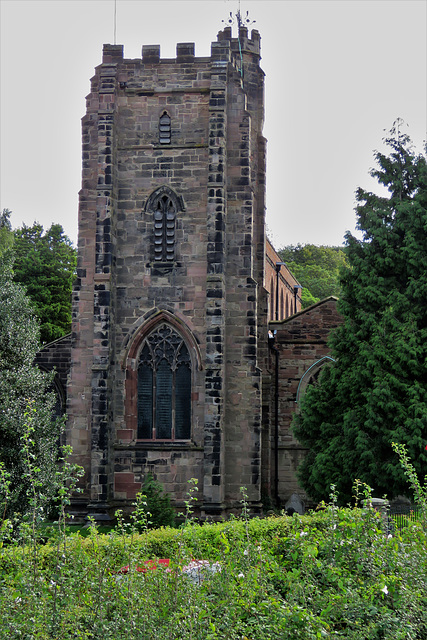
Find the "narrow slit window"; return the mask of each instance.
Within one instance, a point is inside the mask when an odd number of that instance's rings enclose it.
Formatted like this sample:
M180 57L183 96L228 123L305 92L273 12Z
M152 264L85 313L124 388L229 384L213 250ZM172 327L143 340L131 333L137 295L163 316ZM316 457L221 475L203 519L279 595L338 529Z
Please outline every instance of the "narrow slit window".
M171 144L171 119L166 110L162 115L159 120L159 144Z

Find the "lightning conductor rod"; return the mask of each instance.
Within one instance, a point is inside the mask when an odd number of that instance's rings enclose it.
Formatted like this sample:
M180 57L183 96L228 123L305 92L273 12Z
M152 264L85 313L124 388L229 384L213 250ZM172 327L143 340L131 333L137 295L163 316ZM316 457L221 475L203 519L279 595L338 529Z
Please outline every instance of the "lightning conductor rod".
M116 45L116 36L117 18L117 0L114 0L114 45Z

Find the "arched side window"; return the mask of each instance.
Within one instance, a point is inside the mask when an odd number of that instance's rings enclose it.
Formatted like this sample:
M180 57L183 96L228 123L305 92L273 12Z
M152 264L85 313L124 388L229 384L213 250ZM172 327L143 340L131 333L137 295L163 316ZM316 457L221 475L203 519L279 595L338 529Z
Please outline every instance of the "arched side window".
M137 439L164 440L188 440L191 436L191 358L187 347L183 339L170 325L162 324L147 336L142 345L138 361L137 402Z
M171 118L165 110L159 120L159 143L164 145L165 144L171 144Z
M330 365L337 361L330 356L323 356L309 367L305 372L301 378L298 385L295 402L299 403L305 393L308 386L312 384L316 384L322 369L326 365Z
M282 288L280 299L281 297L280 308L280 315L279 320L283 320L285 316L284 303L284 295L283 290Z
M285 314L285 318L288 318L289 316L289 303L288 294L286 294L286 303Z

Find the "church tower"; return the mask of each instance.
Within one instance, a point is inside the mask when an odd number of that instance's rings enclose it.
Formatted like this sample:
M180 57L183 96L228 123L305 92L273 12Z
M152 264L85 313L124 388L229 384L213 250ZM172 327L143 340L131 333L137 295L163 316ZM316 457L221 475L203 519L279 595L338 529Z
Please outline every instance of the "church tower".
M175 59L162 59L159 46L143 46L141 59L124 59L122 45L104 45L102 63L95 70L83 123L83 167L79 209L78 276L73 295L73 323L71 369L68 386L68 417L67 442L73 446L73 459L85 469L83 492L73 505L74 512L102 518L132 503L147 473L152 473L178 506L183 502L190 478L198 479L198 508L202 516L218 517L240 506L240 487L246 487L250 504L255 512L260 508L261 468L261 371L267 355L267 303L263 283L265 244L265 140L262 135L264 111L264 75L260 67L260 36L240 26L238 38L233 38L230 27L219 33L208 57L195 57L194 43L178 43Z

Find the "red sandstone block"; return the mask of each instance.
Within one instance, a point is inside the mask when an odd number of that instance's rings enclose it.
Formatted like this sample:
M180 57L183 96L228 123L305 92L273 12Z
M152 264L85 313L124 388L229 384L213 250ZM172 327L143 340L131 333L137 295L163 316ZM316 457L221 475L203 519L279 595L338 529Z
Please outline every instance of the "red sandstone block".
M133 440L134 431L131 429L120 429L118 430L117 431L117 437L119 441L124 442L129 442Z

